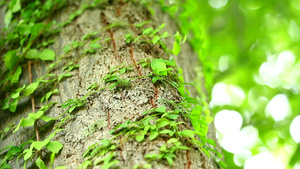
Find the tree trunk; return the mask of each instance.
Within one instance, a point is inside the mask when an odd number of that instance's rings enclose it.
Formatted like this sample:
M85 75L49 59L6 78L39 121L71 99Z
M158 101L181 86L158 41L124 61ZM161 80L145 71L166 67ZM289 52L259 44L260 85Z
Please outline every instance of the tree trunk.
M161 82L152 83L151 77L138 78L149 75L152 71L148 68L144 68L139 64L142 60L162 58L169 59L169 55L160 45L149 42L143 43L125 43L125 34L132 32L134 37L141 35L143 30L148 27L158 28L163 23L167 24L164 30L173 35L177 32L176 24L170 19L168 15L161 12L158 7L154 8L155 13L152 17L147 8L138 3L134 2L113 1L101 4L96 8L86 10L69 24L63 28L62 32L55 38L55 42L50 48L54 50L57 55L64 54L63 48L74 41L82 41L82 37L89 31L99 31L95 38L100 38L101 48L91 53L82 54L84 49L89 48L89 43L85 44L80 48L71 51L68 57L64 57L63 65L56 70L56 74L62 74L61 68L71 61L81 66L72 72L72 76L67 78L58 84L59 94L52 96L50 102L58 102L48 112L47 116L57 117L65 112L61 105L70 99L82 98L90 91L86 89L94 83L103 82L99 84L98 89L111 85L102 80L109 72L114 67L131 65L133 69L121 75L122 80L131 78L129 84L116 86L112 89L107 88L88 96L85 105L74 110L71 115L67 113L61 117L51 126L40 132L42 140L49 135L64 117L70 117L60 126L63 130L57 133L53 139L62 143L63 147L60 154L55 157L54 166L64 166L71 169L80 166L85 160L83 154L90 146L104 139L111 139L116 146L114 159L120 161L112 166L115 168L133 169L136 165L141 166L150 163L154 169L167 168L177 168L195 169L218 168L215 161L207 157L203 152L183 138L178 138L184 146L188 146L191 150L179 150L175 152L176 157L173 165L169 165L166 159L149 161L143 157L147 154L159 153L159 148L168 142L170 136L161 134L156 138L150 141L148 133L143 141L139 142L134 138L127 139L123 134L116 138L110 133L116 126L130 121L135 122L145 118L144 112L164 106L169 110L175 109L167 101L178 103L182 101L180 94L173 86ZM181 54L174 57L178 66L182 68L186 82L193 82L196 77L194 68L199 67L199 62L197 57L186 43L182 47ZM10 123L14 122L18 123L22 117L27 117L27 113L32 112L30 98L20 100L16 113L2 112L0 126L2 131ZM20 145L33 136L33 128L28 127L20 130L13 134L6 135L0 145L0 150L11 143L15 145ZM53 18L59 22L69 19L69 15L80 7L81 2L75 0ZM45 68L47 64L43 62L34 62L33 67L33 74L36 79L46 73ZM178 125L181 131L187 129L192 130L191 122L181 116L178 120L186 123ZM9 163L14 168L23 168L24 162L21 157L17 163L15 158ZM28 70L24 70L21 83L28 84ZM211 124L208 138L215 140L214 128ZM153 21L141 28L132 26L148 20ZM166 39L165 42L168 48L172 49L173 39ZM196 97L197 93L195 88L189 87L191 96ZM35 94L35 103L39 106L39 90ZM107 28L110 24L118 23L122 26ZM28 162L26 168L35 168L35 164ZM49 155L43 152L44 161L49 160ZM101 164L92 168L100 168Z

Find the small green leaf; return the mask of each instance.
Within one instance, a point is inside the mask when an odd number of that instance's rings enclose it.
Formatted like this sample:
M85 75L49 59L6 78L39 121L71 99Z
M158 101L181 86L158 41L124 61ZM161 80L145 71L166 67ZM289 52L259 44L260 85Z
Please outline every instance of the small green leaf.
M165 152L167 149L166 145L162 145L159 149L161 152Z
M28 96L34 92L37 88L40 82L34 82L32 83L26 87L25 92L25 96Z
M177 114L168 114L167 113L166 118L174 120L175 120L180 116Z
M14 100L10 103L9 108L9 109L11 112L15 112L17 107L18 101L19 98L15 98L17 99L12 99Z
M190 130L183 130L182 133L188 137L193 138L194 138L194 131Z
M94 43L90 45L91 48L96 49L100 48L102 46L98 43Z
M44 111L40 109L40 110L35 113L30 113L29 112L28 117L35 119L33 120L36 120L41 117L44 113Z
M173 45L173 52L176 56L177 55L179 54L181 49L181 45L175 41Z
M25 56L25 58L30 59L36 59L40 56L38 56L38 53L37 49L32 49L28 50L28 51Z
M173 159L170 157L166 156L165 159L166 157L167 161L169 164L170 165L172 166L173 164Z
M70 114L76 107L76 105L71 106L68 110Z
M11 20L13 17L11 10L7 10L6 14L5 15L4 22L7 29L9 25L11 21Z
M170 124L170 122L165 120L163 121L161 121L161 122L157 124L157 128L160 128L165 126L169 124Z
M145 168L151 168L153 166L151 164L147 163L148 164L145 164L144 163L143 168L147 169Z
M19 57L17 55L17 50L12 50L8 52L7 52L4 57L5 68L9 70L15 69L14 68L17 64L19 60Z
M64 166L59 166L54 169L68 169Z
M172 138L168 140L167 143L168 144L174 143L178 141L176 138Z
M160 107L153 110L160 113L162 113L166 111L166 107L165 106L162 106Z
M179 146L176 148L181 149L190 150L190 148L185 146Z
M146 158L151 159L155 159L159 157L157 154L147 154L143 157Z
M120 74L124 74L126 72L126 68L122 68L119 70Z
M39 58L42 60L49 61L54 61L55 59L55 52L53 50L49 49L45 49L39 54Z
M159 76L154 76L152 79L152 83L154 83L159 80L162 80L163 78Z
M148 28L143 31L143 35L148 35L154 31L153 28Z
M93 164L92 163L91 161L84 161L83 164L82 162L78 168L79 169L85 169L89 166Z
M30 149L26 149L22 152L26 155L24 155L24 160L25 160L29 159L32 155L32 146Z
M35 162L39 169L48 169L44 163L45 162L41 160L39 156L38 159L35 161L37 162Z
M50 141L46 146L48 150L54 153L60 153L58 152L62 149L63 145L63 144L58 141Z
M156 131L151 131L149 138L151 140L153 140L160 134Z
M146 21L136 24L135 27L139 28L146 24L152 22L149 20L147 21Z
M175 39L173 46L173 53L176 55L178 55L181 49L181 44L180 46L182 38L182 36L178 33L180 32L178 32L174 35Z
M10 78L11 83L13 84L18 82L19 80L19 78L22 72L22 70L21 66L18 66L18 67L15 72Z
M45 116L44 115L40 117L40 119L46 122L48 122L52 120L56 120L57 119L53 117Z
M162 38L156 35L152 40L152 43L155 44L157 44L155 43L161 39Z
M22 124L20 121L21 126L25 127L29 126L33 126L35 121L35 119L28 117L25 119L23 119Z
M20 0L12 0L9 5L9 9L10 9L12 13L18 12L21 8L21 4Z
M139 142L142 142L140 141L144 140L144 135L138 135L134 138Z
M46 139L42 141L34 141L32 144L32 145L35 149L40 150L49 143L50 140L48 139Z
M161 59L156 59L151 62L151 67L154 73L159 74L157 75L162 75L167 76L167 72L166 70L167 70L165 62Z

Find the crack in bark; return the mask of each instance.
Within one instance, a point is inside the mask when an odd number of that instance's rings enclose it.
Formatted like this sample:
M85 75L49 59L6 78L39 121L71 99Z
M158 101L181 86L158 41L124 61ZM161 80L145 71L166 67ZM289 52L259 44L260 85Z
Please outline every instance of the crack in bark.
M130 51L129 49L131 57L131 58L134 64L134 65L136 68L140 76L142 76L142 74L134 58L133 52L133 48L134 47L130 46Z
M107 28L107 30L110 35L113 46L115 58L116 57L121 61L119 62L123 62L121 58L117 53L116 44L113 33L111 29L112 28L107 27L109 26L109 22L108 22L104 13L102 12L101 11L100 16L101 22L104 23L104 24Z
M186 151L187 165L187 169L191 169L191 163L189 155L189 150Z

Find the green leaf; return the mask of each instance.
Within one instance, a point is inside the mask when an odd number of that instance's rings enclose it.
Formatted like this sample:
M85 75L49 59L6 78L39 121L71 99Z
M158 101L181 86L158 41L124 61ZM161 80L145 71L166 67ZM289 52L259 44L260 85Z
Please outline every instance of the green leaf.
M166 111L166 107L165 106L162 106L160 107L153 110L160 113L164 113Z
M30 113L28 114L28 118L33 118L35 120L39 119L44 113L44 111L40 110L35 113Z
M161 134L166 134L173 133L173 131L166 129L159 132Z
M167 143L168 144L174 143L178 141L176 138L172 138L168 140Z
M175 120L180 116L176 114L168 114L167 113L166 118L170 119Z
M148 35L154 31L153 28L148 28L144 30L142 34L144 35Z
M154 76L152 79L152 83L154 83L159 80L162 80L163 78L159 76Z
M100 48L102 46L98 43L94 43L90 45L91 48L96 49Z
M122 68L119 70L120 74L124 74L126 72L126 68Z
M48 150L54 153L60 153L58 152L62 149L63 145L63 144L58 141L50 141L46 146Z
M154 73L159 74L157 75L162 75L167 76L167 70L165 62L161 59L156 59L151 62L151 67Z
M38 159L35 161L37 162L35 162L39 169L48 169L44 163L45 162L41 160L39 156Z
M45 49L39 54L39 58L42 60L49 61L54 61L55 59L55 52L53 50L49 49Z
M59 166L54 169L68 169L64 166Z
M139 28L146 24L147 24L151 22L149 19L148 21L146 21L136 24L135 27Z
M22 118L19 123L18 125L13 132L14 133L18 131L21 126L23 122L24 118Z
M138 135L134 138L139 142L142 142L140 141L144 140L144 135Z
M151 140L153 140L160 134L156 131L151 131L149 138Z
M19 57L17 55L17 50L12 50L8 52L7 52L4 57L5 68L9 70L13 70L14 68L17 64L19 60Z
M44 116L42 116L39 118L46 122L48 122L52 120L56 120L56 118L47 116L42 115Z
M181 149L190 150L190 148L185 146L179 146L176 148Z
M158 149L162 152L166 152L167 148L166 145L163 145Z
M42 141L34 141L32 144L32 145L35 149L40 150L49 143L50 140L48 139L46 139Z
M13 17L11 10L8 10L5 15L4 22L7 29L9 25L11 21L11 20Z
M165 159L166 157L167 161L169 164L170 165L172 166L173 164L173 159L170 157L166 156Z
M21 126L25 127L29 126L33 126L35 121L35 119L28 117L25 119L23 119L22 124L20 121L21 125Z
M12 99L14 100L10 103L9 108L9 109L11 112L15 112L17 107L18 101L19 98L15 98L17 99Z
M188 137L193 138L194 138L194 131L190 130L183 130L182 133Z
M22 72L22 70L21 66L18 66L18 67L15 72L10 78L11 83L13 84L18 82L19 80L19 78Z
M32 147L31 145L30 149L26 149L22 152L26 155L24 155L24 160L25 160L29 159L32 155Z
M152 40L152 43L155 44L157 44L155 43L161 39L162 38L156 35Z
M12 0L9 5L9 9L10 9L12 13L18 12L21 8L21 4L20 0Z
M159 155L155 154L147 154L143 157L146 158L151 159L155 159L159 157Z
M173 45L173 52L176 56L177 55L180 53L181 49L181 45L177 42L175 41Z
M45 30L45 24L43 23L39 23L35 24L31 27L30 32L34 37L39 35L44 28Z
M83 164L82 162L78 168L79 169L85 169L89 166L93 164L92 163L91 161L84 161Z
M74 106L71 106L68 110L69 114L70 113L76 108L76 105L72 105Z
M151 168L153 166L151 164L147 163L148 164L145 164L144 163L143 168Z
M28 51L25 56L25 58L30 59L36 59L40 56L38 56L38 53L37 49L32 49L28 50Z
M22 152L22 151L19 147L15 146L11 147L9 151L8 150L7 155L11 156L15 155L20 152Z
M28 96L34 92L37 88L40 82L34 82L32 83L26 87L25 92L25 96Z
M169 124L170 124L170 122L165 120L163 121L161 121L161 122L157 124L157 128L160 128L165 126Z

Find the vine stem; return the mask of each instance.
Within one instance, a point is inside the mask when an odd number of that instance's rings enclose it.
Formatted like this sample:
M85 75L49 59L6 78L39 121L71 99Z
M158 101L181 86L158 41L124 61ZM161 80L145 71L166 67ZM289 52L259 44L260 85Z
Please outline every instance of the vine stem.
M38 126L38 122L36 119L34 123L34 128L36 135L36 140L39 141L40 141L40 138ZM28 63L29 79L29 84L33 83L32 82L32 69L31 67L32 63L29 59ZM32 110L34 114L35 112L35 102L33 94L31 94L31 98ZM42 154L40 150L38 153L40 157L41 158L42 158Z

